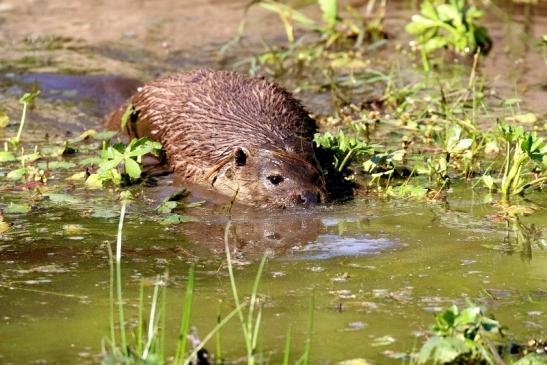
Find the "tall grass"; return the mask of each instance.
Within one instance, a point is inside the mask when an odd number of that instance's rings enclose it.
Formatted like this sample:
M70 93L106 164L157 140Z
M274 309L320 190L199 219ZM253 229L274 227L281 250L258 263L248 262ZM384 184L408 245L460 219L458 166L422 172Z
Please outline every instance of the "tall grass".
M262 256L248 300L244 300L240 295L234 272L234 268L229 241L230 221L226 226L224 235L227 267L232 295L236 307L223 318L219 315L215 327L196 345L190 349L188 345L191 328L191 314L195 284L195 268L192 264L188 271L188 276L175 353L168 357L165 352L166 284L166 277L157 276L153 290L148 316L145 317L146 306L144 302L145 290L143 284L140 285L137 325L132 334L134 342L128 341L126 317L123 294L122 279L122 236L128 200L122 200L116 241L115 256L109 245L110 279L110 334L103 342L103 357L102 364L139 364L160 365L167 364L180 365L195 364L198 354L212 338L216 338L215 359L221 361L220 331L236 314L241 326L242 336L246 351L246 360L248 365L261 364L266 362L262 353L257 347L262 327L263 307L258 293L260 281L267 261L267 255ZM308 335L306 340L304 352L294 364L308 365L311 345L311 334L313 330L313 312L314 300L312 295L310 305ZM289 326L283 354L283 364L289 364L292 330Z

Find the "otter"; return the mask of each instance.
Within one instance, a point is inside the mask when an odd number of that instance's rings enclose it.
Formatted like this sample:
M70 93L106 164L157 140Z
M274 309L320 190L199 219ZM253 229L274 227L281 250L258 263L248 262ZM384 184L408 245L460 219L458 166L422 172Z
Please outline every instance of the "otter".
M316 156L313 138L318 126L299 101L283 88L265 79L249 77L233 71L216 71L208 68L162 77L143 86L124 104L105 118L105 125L111 129L121 129L120 122L124 113L130 113L123 131L131 137L146 137L162 143L167 162L177 176L187 182L210 186L218 192L246 205L269 207L284 207L309 205L324 202L328 196L324 176Z

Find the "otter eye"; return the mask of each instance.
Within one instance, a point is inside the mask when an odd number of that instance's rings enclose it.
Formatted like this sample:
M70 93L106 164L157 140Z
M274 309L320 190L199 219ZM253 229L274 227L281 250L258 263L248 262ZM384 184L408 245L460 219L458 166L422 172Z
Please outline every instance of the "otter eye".
M268 176L268 180L274 185L277 185L283 182L284 178L282 176L278 175L270 175L272 176Z
M238 148L235 152L234 159L235 157L235 164L238 166L243 166L246 164L246 160L247 156L244 151L240 148Z

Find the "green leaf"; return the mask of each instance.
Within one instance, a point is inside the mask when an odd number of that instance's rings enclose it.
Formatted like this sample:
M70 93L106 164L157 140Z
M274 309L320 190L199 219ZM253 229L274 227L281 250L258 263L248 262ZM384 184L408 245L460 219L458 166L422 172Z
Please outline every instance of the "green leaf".
M129 104L122 116L120 126L121 126L121 130L124 130L131 115L135 110L133 106L134 105Z
M435 20L439 19L438 18L437 12L433 3L429 0L426 0L422 3L421 8L421 13L426 17Z
M397 186L392 189L392 192L400 197L408 197L418 199L426 198L428 190L424 187L417 186L409 184L407 184L403 185Z
M20 98L19 102L22 104L32 104L40 93L39 89L38 91L31 93L26 93Z
M160 221L160 224L165 225L170 225L188 222L197 221L197 219L193 217L184 215L175 214L171 214L165 218Z
M0 163L3 162L11 162L16 160L16 157L9 151L0 151Z
M426 53L429 53L437 49L443 48L447 44L447 40L446 40L442 38L432 38L425 42L422 47Z
M40 168L40 169L45 170L46 168L50 170L62 169L66 170L72 168L76 166L74 163L66 161L52 161L48 163L44 162L41 162L36 165Z
M165 201L156 208L156 210L160 213L166 214L171 213L173 209L177 207L178 203L177 201Z
M32 162L37 160L41 158L41 156L40 152L34 152L34 153L22 155L22 156L17 157L17 160L22 161L28 162Z
M82 203L81 199L77 197L62 193L47 193L42 195L47 198L51 201L51 202L63 204L75 204Z
M452 152L456 153L460 153L470 148L473 142L473 140L468 138L469 139L463 139L459 141L453 149Z
M78 160L78 165L83 166L97 165L98 166L104 160L99 157L87 157L89 158L85 158L79 161Z
M155 155L157 156L162 147L161 143L148 141L145 145L140 145L136 147L128 153L126 153L126 156L133 157L143 156L150 153Z
M333 28L337 21L338 13L338 0L318 0L318 3L322 12L323 19L329 28Z
M103 183L100 175L98 174L92 174L86 179L85 184L86 188L91 189L102 189L103 187Z
M86 177L86 172L84 171L80 172L79 172L72 175L65 179L68 181L84 181Z
M131 178L136 180L137 179L141 176L142 171L139 165L136 161L131 158L127 158L124 160L125 166L125 171Z
M423 346L418 355L418 363L423 364L428 362L439 363L449 363L455 360L459 356L468 352L469 351L464 341L458 338L432 336Z
M411 23L407 24L405 28L406 32L415 35L421 35L429 29L436 26L436 22L419 15L414 15L411 19Z
M102 161L99 165L99 172L105 172L114 169L120 164L123 159L123 155L119 155L121 156L115 159L103 160Z
M277 13L281 17L288 17L300 25L306 28L313 29L317 27L316 22L306 16L302 13L285 4L279 3L272 1L259 1L258 6L270 11Z
M91 214L91 217L100 218L112 218L117 217L119 216L119 212L118 210L114 210L111 208L95 208Z
M24 168L19 168L11 171L7 174L7 178L10 180L21 180L27 173L27 168L23 167Z
M27 203L16 203L10 202L10 204L5 208L4 212L7 214L24 214L29 212L31 208L31 206Z
M451 22L452 24L457 23L461 24L461 16L457 8L448 4L441 4L437 6L436 11L438 15L439 20L440 20L444 22Z
M460 314L455 318L454 323L454 327L458 327L458 326L476 323L477 319L481 314L481 308L478 306L473 306L463 309Z
M536 114L532 113L526 113L524 114L519 114L512 117L508 117L507 119L510 120L525 124L532 124L536 122L537 122L538 118Z
M118 132L114 131L109 131L105 130L96 133L92 135L92 139L93 137L94 139L104 141L112 139Z

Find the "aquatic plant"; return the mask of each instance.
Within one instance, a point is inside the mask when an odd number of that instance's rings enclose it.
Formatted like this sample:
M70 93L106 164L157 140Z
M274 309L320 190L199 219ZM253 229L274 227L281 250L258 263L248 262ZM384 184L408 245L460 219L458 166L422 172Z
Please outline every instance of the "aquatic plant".
M260 7L277 14L281 20L287 39L286 44L272 44L267 40L262 40L264 51L242 60L236 62L235 67L248 65L248 71L253 75L263 72L279 77L286 74L296 74L309 73L312 78L327 76L329 68L358 70L362 70L368 66L368 62L363 56L363 43L368 42L379 45L385 43L385 35L382 24L385 11L386 1L381 1L379 6L375 6L376 1L370 1L364 13L348 5L345 12L341 15L339 2L335 0L319 0L304 4L318 7L322 13L321 20L311 19L294 7L283 2L267 0L251 2L252 6ZM245 30L244 19L234 40L225 45L220 51L224 52L240 40ZM304 32L296 33L296 28L300 28Z
M253 6L257 6L277 14L282 22L288 42L293 44L296 39L294 33L295 25L318 33L321 37L321 43L328 47L334 44L338 41L346 39L354 39L356 45L360 45L366 36L372 36L378 38L383 37L383 33L377 21L373 21L367 19L350 6L346 6L350 17L341 17L339 9L340 7L338 0L316 0L308 4L319 6L322 17L322 21L317 21L312 19L293 7L285 3L271 0L260 0L250 4ZM368 16L371 13L373 4L371 3L367 12ZM244 30L240 29L239 36ZM385 7L384 1L381 6Z
M323 134L317 133L314 136L314 141L318 147L321 147L332 151L334 155L334 159L333 163L335 168L340 172L350 164L352 160L363 155L369 155L374 151L373 147L369 145L362 139L355 135L346 135L342 129L339 129L335 136L329 132Z
M37 90L30 93L26 93L19 99L19 103L23 104L23 109L20 122L18 131L16 136L11 139L10 141L15 148L19 145L21 137L24 127L26 119L26 115L28 107L32 105L35 101L40 92L41 91Z
M495 349L495 345L503 341L504 333L503 328L498 321L486 315L481 307L473 305L461 310L455 305L438 314L435 318L435 323L432 328L433 335L424 344L416 355L417 363L422 364L429 362L445 364L450 363L479 363L483 361L489 364L497 364L500 356Z
M101 159L98 170L96 175L92 175L87 179L98 180L102 182L112 181L115 185L130 184L135 182L141 177L142 171L141 165L143 156L150 154L155 156L159 156L162 147L160 142L150 141L147 137L136 139L132 139L128 145L122 143L118 143L108 146L104 144L100 155Z
M161 214L161 218L160 223L165 225L183 223L183 222L194 221L195 217L173 213L173 209L186 209L200 206L206 201L200 201L189 203L186 202L185 199L190 193L190 191L184 188L177 192L172 194L168 197L162 200L162 201L155 210Z
M439 1L425 0L421 5L421 11L419 15L413 15L411 21L404 29L415 37L415 41L420 50L424 71L430 71L429 58L430 54L436 50L443 48L448 48L462 55L473 54L479 49L481 53L486 54L492 45L485 26L478 24L484 13L473 6L468 6L466 0L445 0Z
M142 364L157 365L169 363L176 365L185 365L193 363L205 344L241 309L242 303L234 309L224 318L201 340L193 344L192 350L186 350L191 336L190 323L191 310L194 292L194 268L192 264L189 269L183 309L180 324L179 335L173 361L168 361L164 351L165 347L165 338L164 333L165 323L166 279L158 276L155 283L150 308L150 314L146 322L144 316L145 307L144 300L144 289L141 284L138 314L138 321L133 344L127 340L126 315L124 307L122 283L122 237L126 208L131 198L131 193L122 191L120 215L114 256L109 247L110 269L110 336L103 341L103 357L101 363L105 365L124 364ZM117 305L118 324L115 320L115 301ZM114 299L114 292L116 292L116 301Z
M203 339L199 339L190 325L195 282L195 270L192 264L189 269L176 347L175 356L168 356L165 352L165 340L166 277L156 277L148 317L145 321L144 287L141 283L140 289L137 326L133 334L134 342L129 342L128 338L122 286L122 237L126 208L131 200L131 194L126 191L121 193L121 207L114 255L109 248L110 268L110 335L104 339L102 349L103 357L101 363L105 365L126 364L138 364L159 365L164 364L181 365L196 364L198 358L208 356L203 347L215 336L217 340L216 359L222 359L222 353L220 349L220 331L235 315L239 317L246 349L246 361L248 365L263 363L261 354L257 348L260 333L263 307L258 292L260 281L267 259L267 255L263 256L257 271L249 299L244 301L240 296L234 273L231 249L229 242L230 222L226 225L224 237L226 254L226 262L235 308L223 318L219 317L216 325ZM313 330L313 316L314 298L312 294L310 304L308 330L303 353L294 363L301 365L308 365L311 346L311 334ZM289 328L283 355L283 365L289 365L291 337ZM116 302L118 323L116 321Z
M431 328L432 336L428 338L419 351L411 354L411 364L423 364L427 363L442 364L480 364L499 365L503 364L526 365L545 364L545 351L542 345L542 340L531 340L524 344L515 343L507 339L505 327L492 317L486 315L485 310L481 307L469 302L466 308L461 309L454 305L435 316L435 323Z
M547 179L545 175L545 170L547 166L547 147L544 142L542 137L539 137L536 132L526 132L522 126L517 127L513 127L505 123L499 123L498 129L502 138L505 142L505 159L501 181L500 190L503 199L507 200L512 195L521 194L524 190L532 187L541 186ZM538 167L537 172L525 172L524 167L527 163L532 163Z
M511 254L518 251L524 261L531 261L533 249L547 249L547 241L542 236L541 229L532 224L527 224L523 223L518 213L506 218L506 234L500 246L501 251Z

